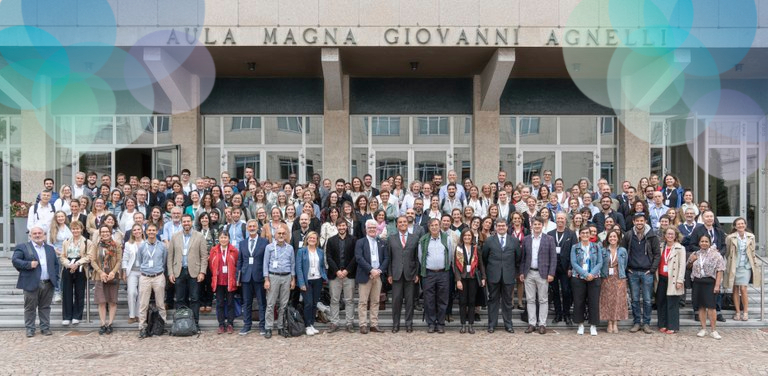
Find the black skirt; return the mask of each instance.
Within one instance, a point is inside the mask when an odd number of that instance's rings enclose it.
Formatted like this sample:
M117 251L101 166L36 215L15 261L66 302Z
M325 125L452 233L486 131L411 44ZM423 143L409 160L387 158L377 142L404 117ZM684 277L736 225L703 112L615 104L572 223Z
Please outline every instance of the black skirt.
M714 291L715 279L710 277L706 278L698 278L693 280L693 298L696 303L701 308L716 309L716 303Z

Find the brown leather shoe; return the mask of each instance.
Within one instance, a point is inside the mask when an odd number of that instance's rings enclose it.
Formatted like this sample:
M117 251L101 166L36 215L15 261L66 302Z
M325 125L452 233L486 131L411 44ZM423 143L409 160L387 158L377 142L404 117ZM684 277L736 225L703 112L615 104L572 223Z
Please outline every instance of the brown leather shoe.
M535 331L535 327L531 325L529 325L525 331L524 332L524 333L529 334Z
M360 328L360 333L363 334L368 334L369 330L368 326L364 325L361 325Z
M381 331L377 326L374 326L370 327L370 332L377 333L381 333L384 331Z
M542 335L546 334L546 327L542 325L543 326L539 326L538 333Z

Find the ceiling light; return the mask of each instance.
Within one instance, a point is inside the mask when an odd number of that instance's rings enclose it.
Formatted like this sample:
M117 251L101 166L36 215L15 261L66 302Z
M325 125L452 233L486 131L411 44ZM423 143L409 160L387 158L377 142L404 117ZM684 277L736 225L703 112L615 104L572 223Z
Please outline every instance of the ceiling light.
M246 63L249 71L255 71L256 69L256 63L254 62L248 62Z
M419 63L420 62L410 62L410 67L412 71L416 71L418 69Z

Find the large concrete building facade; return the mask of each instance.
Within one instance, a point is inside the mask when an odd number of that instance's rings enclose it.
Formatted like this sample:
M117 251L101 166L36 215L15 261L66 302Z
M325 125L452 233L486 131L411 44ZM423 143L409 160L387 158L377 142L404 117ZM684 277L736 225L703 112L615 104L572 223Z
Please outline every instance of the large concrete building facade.
M2 244L12 243L10 200L33 200L45 176L55 177L57 185L72 183L75 171L162 177L188 167L194 176L219 176L223 170L238 176L249 165L260 179L283 180L294 172L302 182L316 172L333 179L371 174L376 181L397 173L409 181L452 170L479 183L494 181L500 168L514 181L530 182L530 177L549 169L569 186L581 178L606 178L614 188L652 174L675 174L698 200L710 200L722 223L746 216L764 248L766 236L766 109L768 105L768 37L768 12L764 1L661 2L634 0L186 0L74 0L59 2L42 0L0 1L0 152ZM55 68L40 69L25 87L23 74L3 74L20 63L28 49L55 61L39 47L67 49L67 84ZM34 37L32 30L44 30L53 38Z

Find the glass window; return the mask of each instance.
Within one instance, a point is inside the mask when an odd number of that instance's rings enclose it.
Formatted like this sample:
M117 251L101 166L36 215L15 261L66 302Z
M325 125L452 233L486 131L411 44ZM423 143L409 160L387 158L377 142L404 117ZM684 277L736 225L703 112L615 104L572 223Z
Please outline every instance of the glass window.
M419 134L422 135L449 135L449 117L422 117L417 117Z
M515 145L517 141L516 138L516 117L502 116L500 119L500 137L499 141L501 145Z
M254 175L257 179L260 175L259 167L260 153L253 153L255 154L236 155L234 156L235 176L242 177L240 176L245 176L245 168L249 167L254 170Z
M520 144L541 144L552 145L557 144L557 117L520 117Z
M618 135L616 118L612 117L600 117L600 133L601 141L600 141L602 145L612 145L616 144Z
M288 179L292 173L298 175L299 171L299 163L298 158L284 157L279 157L280 179Z
M306 144L311 145L315 145L322 146L323 142L323 116L311 116L306 118L306 128L305 126L306 134Z
M664 143L664 127L665 121L652 121L650 127L651 125L650 138L650 144L653 146L662 146Z
M708 128L708 141L710 145L739 145L741 141L741 125L740 121L710 121Z
M364 118L366 121L370 121L371 132L373 136L399 136L401 131L400 117L382 116L377 117ZM368 125L364 123L363 131L367 132ZM407 123L406 128L407 130Z
M658 148L654 147L655 148L651 148L650 163L650 170L651 174L655 174L661 176L664 174L663 163L663 152L662 148Z
M204 169L203 173L208 176L215 177L218 179L220 178L220 174L223 170L223 168L220 151L221 149L217 147L215 148L205 147L203 151L204 159Z
M210 117L206 116L203 120L204 124L204 144L220 144L221 138L220 126L221 118L212 116Z
M97 144L113 144L113 134L114 130L113 117L109 116L74 116L72 125L75 133L75 143L80 145Z
M368 164L368 148L351 148L351 178L356 176L362 178L365 174L369 173Z
M617 165L616 160L616 149L612 148L602 148L601 151L601 166L600 177L605 178L612 187L614 192L616 191L616 169Z
M287 180L291 174L296 174L297 178L299 175L299 161L297 152L283 151L279 151L277 152L268 152L266 160L267 178L273 180L278 179Z
M594 117L569 117L565 116L560 118L560 128L561 132L560 139L560 144L587 145L593 145L597 143L596 120Z
M529 152L527 151L523 153L524 160L523 167L523 180L524 184L530 184L532 175L537 175L541 176L544 170L555 170L555 159L556 155L555 152ZM507 170L508 175L506 179L514 181L514 176L510 176Z
M350 143L353 145L368 144L368 128L369 124L368 117L364 116L350 116Z
M117 138L117 144L145 144L154 145L154 124L155 120L154 116L116 116Z
M262 144L262 133L261 129L262 123L262 117L257 117L227 116L223 118L224 128L224 144ZM210 126L213 128L217 128L212 125Z
M718 216L740 216L739 206L740 190L740 148L711 148L709 151L709 200L714 212Z
M263 125L265 133L265 144L281 144L300 145L303 143L302 130L302 117L293 116L289 117L280 116L280 117L271 116L263 117Z
M596 183L593 181L595 164L594 163L594 152L562 152L562 177L567 187L577 183L582 178L587 178L590 183L590 185Z
M305 157L306 163L306 174L307 180L310 180L312 175L317 172L323 175L323 148L307 148Z
M544 159L539 159L528 162L523 163L523 177L525 184L529 184L533 175L540 175L543 170L543 166L545 161Z
M301 133L302 129L303 117L290 116L292 117L277 117L277 124L278 130L286 132L290 132Z
M240 116L235 116L230 118L231 120L231 130L234 131L240 130L261 129L261 117L251 116L244 117Z
M470 148L454 148L453 158L454 162L454 168L463 183L464 179L471 177L471 157Z
M408 176L408 151L396 151L394 152L376 152L376 182L380 182L389 177L390 176L400 175L404 177Z
M414 178L423 182L426 181L431 181L434 175L439 174L446 177L446 151L423 152L417 151L414 153L415 159L415 174Z
M22 118L19 116L11 116L10 119L10 145L21 145L21 140Z
M511 148L501 147L500 150L500 158L499 169L505 171L507 174L507 179L511 181L516 181L517 161L516 148Z
M472 140L472 118L469 116L453 116L454 126L454 144L471 146Z

